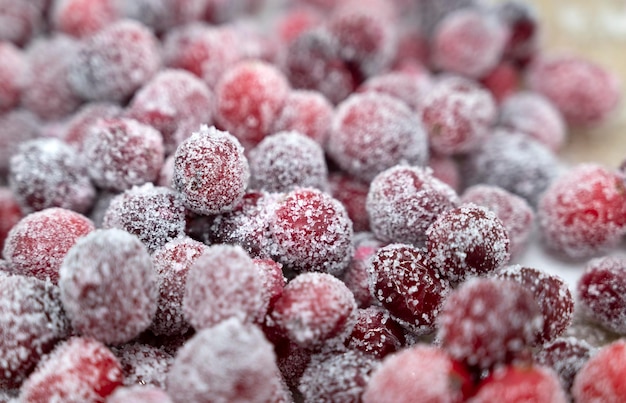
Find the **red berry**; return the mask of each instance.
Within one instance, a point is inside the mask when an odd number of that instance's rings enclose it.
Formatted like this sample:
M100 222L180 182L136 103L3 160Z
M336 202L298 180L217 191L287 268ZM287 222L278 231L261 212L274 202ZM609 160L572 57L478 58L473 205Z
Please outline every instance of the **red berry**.
M116 6L116 0L55 0L51 15L52 24L56 30L77 37L87 37L105 28L117 20L121 16Z
M576 375L589 358L595 353L595 348L585 341L574 337L558 338L544 345L539 352L535 353L535 359L539 364L552 368L558 375L565 391L569 393L571 389Z
M122 113L122 108L117 104L105 102L91 102L85 104L72 115L65 124L64 132L62 139L79 150L83 150L84 142L88 135L88 132L98 119L118 118Z
M505 61L500 63L484 77L480 81L481 84L490 91L496 102L500 104L508 97L514 95L519 90L521 78L518 70L510 63Z
M330 129L332 117L334 112L333 107L327 99L320 92L309 90L292 90L287 96L284 106L274 122L273 129L274 132L287 131L297 131L311 138L323 147L326 143Z
M432 84L432 79L424 67L424 72L413 73L398 71L373 76L360 85L357 92L373 92L392 96L402 101L414 111L418 110L419 105L424 97L428 92Z
M431 155L429 159L428 165L432 170L432 175L449 186L454 190L458 192L461 187L461 176L459 164L455 158L451 156Z
M359 307L366 307L375 304L375 299L370 290L369 274L368 273L370 260L379 248L383 246L383 243L374 238L372 233L356 233L354 239L355 250L352 259L343 276L343 280L346 285L353 293Z
M572 391L572 395L575 401L582 403L591 402L618 403L623 401L626 396L626 384L622 381L626 375L626 367L624 363L626 359L626 341L622 340L618 340L602 348L587 361L579 371L574 380Z
M23 89L27 83L28 77L28 64L27 59L23 52L10 42L0 42L0 58L3 62L0 66L0 113L4 113L9 111L19 104Z
M268 302L265 304L269 309L272 309L275 303L281 296L287 281L283 274L282 265L270 259L253 259L254 264L257 269L262 281L263 287L263 299Z
M401 349L405 342L404 331L402 327L395 321L391 317L385 309L373 306L363 309L358 309L356 314L357 318L354 328L345 343L347 347L375 357L381 359L392 353Z
M37 33L43 29L43 10L38 6L36 1L18 2L11 0L0 0L0 20L3 22L0 26L0 41L5 41L12 42L18 46L23 46Z
M330 194L336 199L342 203L345 208L348 215L353 223L353 228L355 232L368 231L370 227L368 216L366 209L366 201L369 188L369 184L340 171L329 174L328 181Z

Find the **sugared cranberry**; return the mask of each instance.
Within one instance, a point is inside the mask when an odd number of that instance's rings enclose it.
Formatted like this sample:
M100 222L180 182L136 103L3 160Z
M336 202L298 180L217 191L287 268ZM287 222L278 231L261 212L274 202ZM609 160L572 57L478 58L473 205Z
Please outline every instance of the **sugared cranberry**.
M374 76L365 81L357 90L359 92L374 92L389 95L401 100L413 110L417 110L420 103L423 98L428 92L432 84L430 75L427 72L413 73L398 71Z
M10 189L6 187L0 187L0 250L4 249L4 244L8 234L11 229L15 225L22 219L23 215L22 211L17 200Z
M159 387L165 387L165 382L168 370L173 361L173 357L162 349L150 345L137 342L132 342L112 348L112 351L118 359L121 365L124 378L123 383L128 386L137 385L153 385Z
M79 38L89 36L103 29L114 22L121 17L120 13L116 6L116 0L62 0L54 2L54 6L51 12L50 18L53 25L56 30Z
M63 140L79 150L83 150L84 142L87 137L88 132L98 119L116 118L122 114L122 108L118 105L114 103L104 102L91 102L85 104L72 115L68 120L64 129Z
M156 310L158 293L157 275L154 271L151 259L145 247L137 237L119 229L95 230L82 238L68 251L59 271L59 286L61 290L61 300L74 329L80 334L96 338L104 343L111 344L120 344L128 341L137 336L149 326Z
M480 80L481 84L490 91L496 102L500 104L508 97L514 95L519 90L521 78L518 70L511 63L504 61L499 64Z
M369 184L357 179L341 171L330 173L328 180L329 190L332 196L343 204L349 216L353 223L353 228L355 232L368 231L370 227L368 215L366 209L366 201L369 188Z
M162 389L154 386L134 385L136 386L120 387L116 388L114 392L106 398L106 403L170 403L174 402L170 396Z
M595 348L585 341L574 337L558 338L544 345L539 352L535 354L535 358L538 363L552 368L559 376L565 391L569 393L574 381L575 376L586 362L595 352Z
M3 62L0 66L0 113L4 113L10 110L19 104L21 95L24 88L27 83L28 77L28 62L26 57L21 50L9 42L0 42L0 58Z
M261 278L263 287L263 297L266 302L265 304L270 309L272 309L275 303L282 294L285 285L287 281L283 274L282 265L270 259L253 259L254 264Z
M405 340L403 328L393 319L385 309L373 306L363 309L358 309L356 314L357 318L354 328L350 336L345 343L348 348L368 354L381 359L394 352L400 350L403 345Z
M292 90L287 96L285 100L284 106L274 122L273 127L273 132L286 131L297 131L306 135L316 141L320 145L324 146L327 140L330 130L332 117L334 112L333 107L327 99L320 92L309 90Z
M586 362L575 377L572 389L572 395L575 402L598 402L617 403L622 401L626 395L626 384L622 381L626 375L626 366L623 364L626 360L626 341L622 340L618 340L602 348Z
M429 159L428 165L432 170L432 175L449 186L455 191L459 192L461 187L461 176L459 164L455 158L451 156L435 155L431 155Z
M367 307L375 303L375 299L370 290L369 273L368 275L370 260L379 248L383 246L383 243L374 238L370 232L371 238L367 237L364 239L365 233L356 233L354 238L355 250L352 259L343 276L343 280L346 285L353 293L359 307Z

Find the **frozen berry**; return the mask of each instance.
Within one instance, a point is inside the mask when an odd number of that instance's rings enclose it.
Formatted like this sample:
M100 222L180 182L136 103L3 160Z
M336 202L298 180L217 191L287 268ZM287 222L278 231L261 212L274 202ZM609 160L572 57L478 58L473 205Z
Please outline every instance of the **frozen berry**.
M286 131L297 131L311 138L324 147L327 140L331 126L331 122L334 111L333 107L327 99L319 92L310 90L293 90L288 94L283 107L280 113L275 120L273 126L273 132Z
M355 232L368 231L370 227L368 215L366 209L366 201L369 188L369 184L357 179L341 171L330 173L328 180L330 194L336 199L342 203L346 210L348 215L353 223L353 228Z
M88 132L98 119L103 119L119 117L122 113L122 108L118 105L114 103L104 102L91 102L85 104L72 115L66 122L62 139L79 150L83 149L85 139L86 139Z
M23 215L22 211L17 200L10 189L6 187L0 187L0 250L2 250L9 231L22 219Z
M535 354L535 358L538 363L545 366L550 367L558 374L565 391L569 392L573 384L575 376L586 362L595 352L595 348L585 341L574 337L558 338L544 345L539 352Z
M5 182L9 167L11 157L16 154L18 148L21 143L34 139L40 136L41 126L36 116L26 110L20 109L16 109L4 114L0 114L0 182Z
M338 106L334 116L327 146L328 153L343 170L364 181L370 181L379 173L400 163L406 163L412 165L426 165L428 157L427 136L418 117L410 108L401 101L388 95L373 93L353 94Z
M121 17L119 11L116 7L115 0L59 0L54 2L50 18L55 29L61 32L77 37L86 37L95 33L103 29L114 22Z
M173 403L171 397L162 389L154 386L134 385L136 386L123 387L119 387L110 395L106 398L106 403Z
M87 167L90 176L96 185L102 188L119 191L128 189L135 185L139 185L156 180L164 161L164 151L162 135L155 129L132 119L122 118L99 119L93 124L86 137L83 144L83 153L88 163Z
M626 396L626 385L622 381L626 375L626 366L623 365L626 360L626 341L622 340L618 340L602 348L587 361L579 371L574 380L572 390L572 394L574 401L583 403L590 402L618 403L623 401Z
M59 271L59 286L61 290L61 300L75 330L80 334L96 338L106 344L120 344L128 341L137 336L149 326L156 310L158 293L157 277L152 265L151 259L145 247L137 237L119 229L95 230L79 240L68 252Z
M165 383L168 370L173 361L173 357L162 349L150 345L137 342L131 342L117 347L113 347L112 351L118 359L121 365L124 378L123 383L128 386L137 385L152 385L160 387L165 387Z
M0 113L7 112L19 104L23 89L27 83L28 77L28 64L27 59L23 52L10 42L0 42L0 58L3 62L0 66Z
M405 342L404 331L402 327L393 319L385 309L373 306L363 309L358 309L356 314L357 318L354 328L350 336L346 341L346 346L351 349L365 353L381 359L392 353L401 349Z

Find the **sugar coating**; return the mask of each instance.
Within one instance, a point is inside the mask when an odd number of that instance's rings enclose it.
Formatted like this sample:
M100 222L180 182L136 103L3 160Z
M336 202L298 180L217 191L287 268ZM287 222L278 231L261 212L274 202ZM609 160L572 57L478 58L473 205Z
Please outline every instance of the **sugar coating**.
M6 182L6 176L8 172L11 158L17 151L20 144L29 140L34 139L40 136L40 127L38 119L34 114L24 109L13 109L13 110L0 115L0 177Z
M54 3L50 11L50 19L52 24L56 30L78 38L83 38L94 34L117 20L121 16L113 0L61 0Z
M158 306L151 325L150 330L156 335L182 335L190 328L183 314L183 300L188 272L195 261L207 248L204 244L187 237L181 237L168 242L154 252L152 257L154 268L158 276L159 292Z
M137 403L173 403L173 401L167 393L167 392L160 388L152 386L140 385L133 385L135 386L120 387L116 388L114 392L106 398L106 403L130 403L128 402Z
M30 277L16 275L2 274L0 280L0 389L7 389L17 388L44 355L51 351L56 343L67 336L70 329L60 301L58 288L49 281L43 281Z
M161 388L165 388L165 384L167 373L173 361L174 357L160 348L138 342L131 342L115 347L110 348L119 361L123 372L123 384L127 386L142 385L148 385Z
M307 271L318 271L337 275L343 272L349 263L353 249L352 240L353 234L352 223L341 203L322 191L310 188L298 188L286 194L278 203L270 220L270 235L272 242L270 246L273 258L287 268L298 272Z
M21 94L23 89L27 82L27 60L22 50L9 42L2 42L0 45L0 59L4 61L0 67L0 113L4 113L12 109L19 104Z
M621 380L625 376L624 371L626 367L626 341L622 340L618 340L599 349L583 366L575 377L572 389L572 395L575 401L585 402L586 401L595 401L611 403L617 403L623 400L626 395L626 386Z
M579 259L591 257L607 251L618 243L626 230L626 219L624 183L621 174L598 164L586 163L575 166L557 178L545 192L537 207L537 216L542 238L547 247L570 258Z
M62 139L67 143L73 146L78 150L83 150L84 142L92 125L99 119L104 118L113 118L122 115L122 107L112 102L90 102L85 104L69 117L65 125Z
M276 302L270 314L272 319L290 340L303 347L313 347L331 343L342 343L348 336L354 326L356 303L351 292L341 281L327 273L302 273L297 276L286 285L281 296Z
M375 303L375 299L370 292L369 283L370 285L368 270L371 259L378 249L384 245L377 240L361 246L356 240L355 235L355 250L352 259L343 276L343 281L352 292L359 307L366 307Z
M388 311L381 307L375 306L369 306L363 309L358 309L356 314L357 318L355 325L349 338L346 342L346 345L349 349L356 350L380 359L384 358L388 355L401 349L405 344L404 328L392 318Z
M275 387L275 382L279 382L275 356L272 345L268 342L260 329L250 324L243 324L234 317L195 334L178 352L167 376L167 389L174 402L197 403L208 401L242 403L267 402Z
M321 402L329 403L340 402L356 402L360 400L372 373L378 367L378 360L358 351L348 350L344 352L327 354L321 353L313 356L311 361L302 375L298 389L303 397L303 401L308 403Z
M313 139L319 144L323 146L328 138L334 109L326 97L319 92L311 90L292 90L288 94L283 107L273 124L273 132L288 131L297 131Z
M120 344L128 341L137 336L149 326L157 308L158 288L157 279L148 250L137 237L119 229L100 229L92 232L78 241L67 254L59 271L59 286L61 290L61 300L74 329L80 334L96 338L105 344Z
M60 207L84 213L90 209L95 198L95 190L89 178L86 161L82 157L75 149L59 140L52 138L30 140L21 144L11 159L9 167L9 185L24 212L29 213L53 207Z
M192 134L201 124L211 124L213 119L214 99L213 95L206 84L192 74L183 70L166 69L159 72L135 94L126 111L127 116L157 129L162 135L166 154L172 154L178 145Z
M237 139L228 132L218 130L214 127L203 126L179 146L175 154L173 184L174 188L181 193L185 207L196 213L205 215L216 214L232 210L242 198L248 185L250 174L248 162L243 153L243 148Z
M460 401L464 398L462 393L463 381L462 376L455 376L452 360L445 352L436 347L419 344L387 357L373 373L362 397L364 403L405 403L414 402L418 398L423 401L442 402L451 402Z
M513 360L530 347L534 341L537 333L543 326L543 318L540 310L531 293L518 284L509 280L501 280L485 278L474 278L465 282L452 292L444 303L439 319L438 337L442 346L452 357L473 367L484 369Z
M354 94L338 105L333 120L326 150L335 162L346 172L362 180L369 182L379 173L400 163L412 165L426 165L428 158L427 136L419 119L411 109L401 101L388 95L367 92L360 94Z
M404 166L399 165L391 168L377 175L371 183L366 202L366 209L369 217L371 230L381 241L420 245L424 244L426 237L426 230L439 214L458 205L459 200L455 191L446 184L433 177L431 170L427 168Z
M436 322L444 301L451 291L450 283L433 267L427 262L425 252L410 245L395 243L380 248L374 255L369 264L369 272L370 290L373 296L389 311L393 318L419 335L429 334L435 330Z
M484 207L478 206L470 203L441 213L426 231L426 245L430 265L436 268L443 277L454 283L459 283L473 276L485 275L496 270L508 262L510 258L510 243L507 231L504 225L494 212Z
M59 208L50 208L25 216L13 227L6 238L3 253L3 257L11 264L12 270L18 273L38 278L42 280L50 279L55 285L58 281L60 267L67 253L79 239L95 230L93 222L86 217L70 210Z
M251 175L251 188L273 192L287 192L297 187L313 187L323 190L327 188L328 171L323 148L312 139L297 131L290 131L286 132L279 132L266 137L255 147L249 151L249 160Z
M87 100L112 101L122 101L150 79L160 68L161 62L158 47L158 41L146 26L137 21L127 20L121 20L110 25L86 39L75 56L71 58L67 79L71 88L75 94Z
M104 401L105 397L112 393L115 388L122 385L122 370L119 362L113 354L105 345L94 339L86 337L73 337L60 344L43 360L39 364L35 370L23 384L19 398L24 402L37 402L96 403Z
M235 318L246 323L254 322L260 320L266 312L268 302L264 297L263 280L253 261L241 247L235 245L217 244L209 247L200 254L191 265L188 272L183 301L183 310L184 316L194 329L198 330L213 326L229 318Z
M149 252L152 253L170 241L184 235L186 223L186 212L180 195L167 187L154 186L151 182L140 186L135 186L116 196L111 200L103 217L102 228L118 228L137 236L146 246Z
M413 110L417 111L420 104L423 98L430 90L433 83L429 74L420 72L416 73L401 71L395 71L376 75L371 77L364 82L357 88L357 92L373 92L390 95L401 100Z
M567 337L560 337L544 345L535 355L537 363L551 368L557 373L566 392L570 391L576 375L591 356L596 352L594 347L584 340L571 336Z
M265 301L268 301L264 304L270 309L271 309L282 293L287 281L283 274L282 265L270 259L253 259L254 264L258 271L262 280L263 288L263 296Z

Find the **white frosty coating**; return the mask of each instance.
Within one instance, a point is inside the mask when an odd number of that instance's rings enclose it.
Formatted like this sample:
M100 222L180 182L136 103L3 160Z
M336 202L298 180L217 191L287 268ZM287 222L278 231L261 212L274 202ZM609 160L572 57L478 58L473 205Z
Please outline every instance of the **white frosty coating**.
M596 352L594 347L586 341L575 337L570 336L568 337L561 337L543 346L541 350L535 354L535 359L538 364L550 367L559 375L562 384L566 391L570 390L576 375L589 358Z
M234 317L244 322L253 322L261 319L267 310L267 300L265 300L262 279L252 260L240 246L216 244L209 247L198 256L192 264L187 275L187 279L183 301L183 313L188 322L197 330L213 326L226 319Z
M10 159L17 151L20 144L27 141L35 138L40 135L40 123L35 115L28 111L23 109L14 109L6 113L0 114L0 175L5 175L8 171Z
M151 254L170 241L185 234L186 214L182 199L178 193L168 188L155 186L151 183L147 183L141 186L135 186L112 199L103 217L102 228L118 228L137 236L146 246Z
M493 371L491 377L480 386L476 395L469 399L467 403L491 403L500 401L515 402L534 402L557 403L567 403L569 400L564 391L557 374L550 368L538 365L534 365L529 368L510 366L504 366Z
M164 152L162 135L155 129L133 119L121 118L100 119L91 127L85 139L83 146L84 157L88 163L87 170L94 183L100 187L106 189L119 191L128 189L133 186L155 181L157 179L164 161Z
M213 121L214 97L206 84L189 72L182 70L162 70L135 94L127 110L127 116L138 120L143 123L151 125L163 135L165 153L169 155L174 152L179 144L191 135L193 131L202 124L209 124Z
M353 235L352 223L345 209L341 203L327 194L316 189L308 188L297 188L279 200L270 224L271 238L273 242L270 246L274 259L290 269L298 271L318 271L338 275L342 273L348 265L351 259L353 251L352 239Z
M364 403L411 403L416 401L450 403L462 401L462 394L458 386L454 384L452 361L443 351L436 347L419 344L386 357L378 368L373 373L362 397Z
M128 386L139 385L150 385L162 388L165 388L165 384L167 373L173 361L174 357L160 348L138 342L134 342L113 347L112 351L118 359L121 365L124 377L123 383Z
M96 391L111 389L122 383L122 372L118 361L110 350L103 344L91 338L74 337L58 345L48 356L41 361L35 370L22 385L20 397L20 402L34 402L45 401L49 403L95 403L102 402L102 396Z
M158 47L158 41L148 28L139 22L130 20L121 20L110 25L85 40L77 54L71 58L67 79L70 86L75 93L86 100L101 100L120 101L130 95L138 88L145 83L159 70L161 62Z
M157 276L153 268L151 258L145 247L137 237L119 229L105 229L92 232L78 241L67 254L60 269L59 285L61 289L61 300L75 330L81 334L94 337L107 344L120 344L135 338L150 325L157 307L158 289Z
M623 380L625 376L626 360L626 340L618 340L599 349L595 355L590 358L580 370L574 380L572 391L572 396L576 402L603 402L618 403L622 401L624 397L623 386Z
M403 335L404 331L397 321L392 318L388 310L382 307L374 305L370 305L365 308L359 308L356 313L357 319L351 335L346 344L349 349L357 350L376 357L381 358L392 352L399 350L404 346L410 345L405 343L406 339ZM396 334L400 331L400 335Z
M357 351L348 350L340 353L321 353L314 355L301 377L298 389L302 395L304 403L320 403L359 402L372 373L377 367L379 363L374 357Z
M43 281L27 277L6 274L0 276L0 389L9 389L17 387L37 363L43 355L49 352L57 341L67 336L69 326L61 305L58 288L48 281Z
M218 403L266 403L274 391L275 383L280 381L273 346L268 342L260 329L254 325L244 324L232 317L212 327L198 332L178 351L167 378L167 389L175 403L203 403L208 401Z
M284 131L297 131L306 135L314 140L323 147L329 135L334 108L326 98L321 93L311 90L293 90L288 94L280 114L273 123L273 129L275 132Z
M326 273L304 273L297 276L285 286L282 295L275 304L271 316L272 320L282 329L286 332L290 340L303 347L319 346L323 344L338 344L343 342L350 334L356 320L356 303L350 290L340 280Z
M497 108L494 98L487 90L476 83L464 78L453 76L446 76L435 83L422 102L420 113L425 128L428 133L430 147L440 155L454 155L473 151L488 140L491 133L491 127L495 123L497 115Z
M159 279L159 295L158 306L150 329L156 335L182 335L188 330L189 326L183 315L183 299L188 271L196 260L207 248L204 244L187 237L182 237L169 242L155 252L152 257L154 267Z
M625 197L623 179L617 174L609 169L597 164L586 163L576 166L556 179L544 193L538 205L537 216L542 238L547 247L570 258L583 259L606 252L617 245L626 231L624 220L625 209L624 204Z
M61 138L67 143L71 145L81 152L84 141L90 128L98 119L105 118L110 118L120 116L123 112L122 108L118 104L110 102L90 102L85 104L73 114L69 117L62 130Z
M60 140L51 138L32 140L22 143L10 161L9 174L9 184L24 213L29 213L51 207L60 207L65 208L83 213L89 210L95 198L95 190L87 173L87 164L80 154L73 148Z
M381 173L371 182L366 201L366 208L369 218L372 231L381 241L404 243L419 245L424 243L426 239L425 231L439 214L457 205L459 201L456 192L446 184L432 176L432 170L426 168L403 166L396 166Z
M290 131L286 132L279 132L266 137L255 147L249 152L249 161L251 173L251 187L271 192L287 192L297 187L314 187L324 191L328 186L328 171L322 147L312 139L297 131Z
M116 388L112 394L107 397L106 403L172 403L174 402L166 392L162 389L157 387L145 385L133 385L135 386L120 387Z
M417 73L412 72L394 71L381 74L368 78L365 82L361 84L357 90L359 92L375 92L389 95L401 100L413 110L418 111L423 99L431 89L433 84L433 80L430 73L425 70Z
M229 133L202 124L199 131L193 133L191 137L180 144L175 154L173 182L173 187L181 193L185 206L193 212L206 215L222 213L233 209L243 196L247 187L250 175L248 162L243 152L243 148L237 139Z
M332 158L343 170L360 179L369 182L379 173L400 163L406 163L412 165L426 165L428 158L428 138L421 121L411 109L401 101L388 95L376 93L353 94L337 106L332 122L326 150Z

